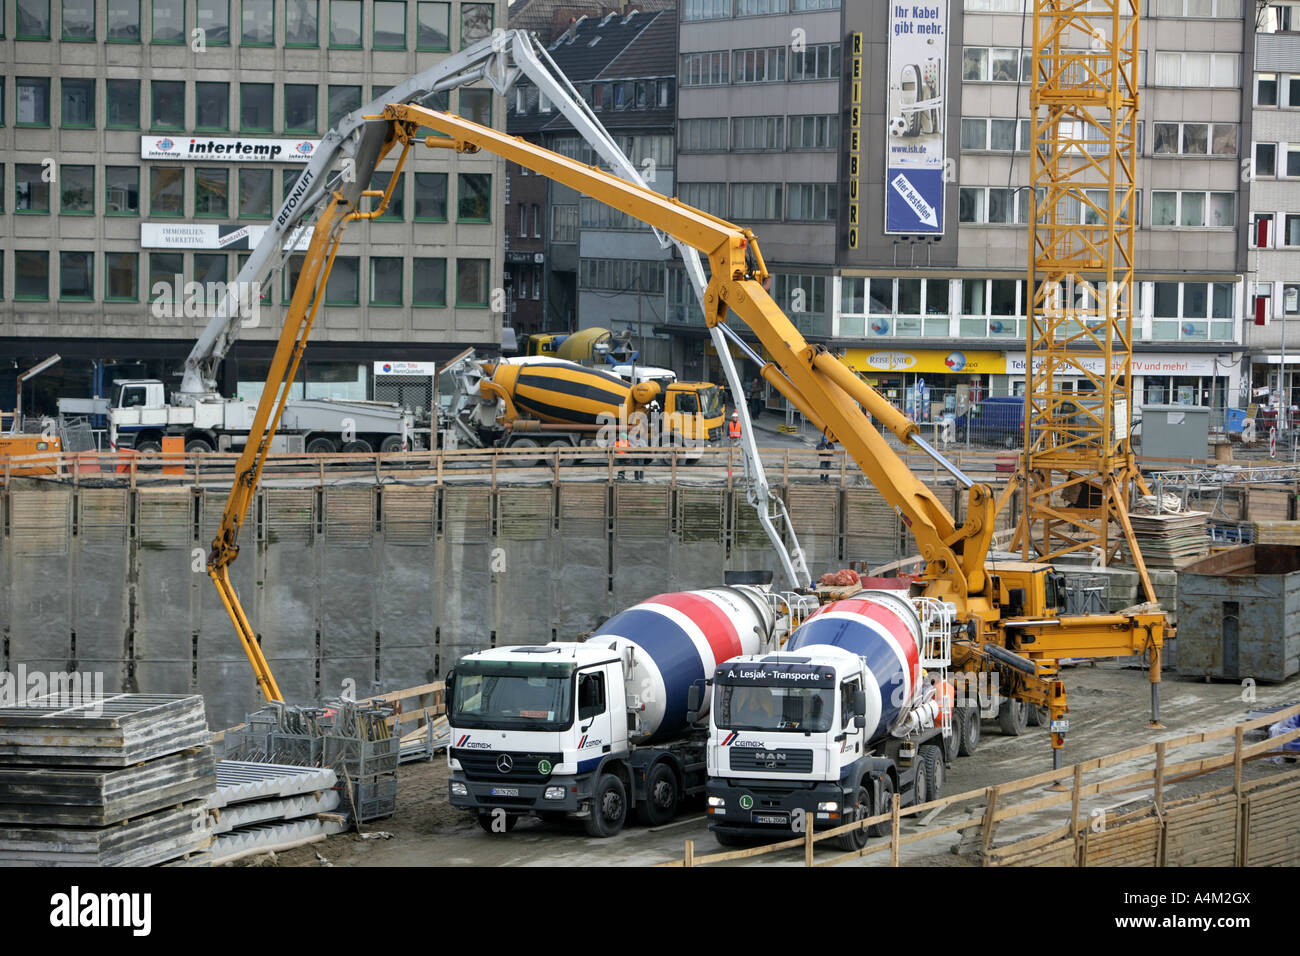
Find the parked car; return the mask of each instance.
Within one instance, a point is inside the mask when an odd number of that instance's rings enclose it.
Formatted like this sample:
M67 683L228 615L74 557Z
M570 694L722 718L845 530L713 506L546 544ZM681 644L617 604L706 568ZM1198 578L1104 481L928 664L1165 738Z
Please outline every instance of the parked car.
M999 444L1006 448L1015 448L1022 442L1024 430L1025 400L1023 396L1003 396L986 398L969 406L967 410L955 418L956 440L961 444L969 440L976 443Z

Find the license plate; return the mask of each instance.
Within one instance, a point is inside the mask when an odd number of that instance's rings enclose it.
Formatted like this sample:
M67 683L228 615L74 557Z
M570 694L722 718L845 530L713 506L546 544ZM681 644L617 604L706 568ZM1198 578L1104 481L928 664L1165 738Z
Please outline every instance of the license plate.
M1067 733L1069 729L1069 719L1060 719L1050 721L1050 732L1055 733Z
M518 788L502 787L491 787L491 796L517 797L520 795Z
M752 816L752 822L759 824L774 825L788 825L789 821L789 817L787 813L754 813Z

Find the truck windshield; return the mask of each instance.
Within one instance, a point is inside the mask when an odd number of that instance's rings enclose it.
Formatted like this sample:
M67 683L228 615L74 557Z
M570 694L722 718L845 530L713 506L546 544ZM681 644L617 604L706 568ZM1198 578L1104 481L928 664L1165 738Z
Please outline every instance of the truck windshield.
M715 386L708 386L700 390L701 412L705 418L712 419L721 416L723 412L721 394L719 389Z
M752 730L825 732L831 728L834 708L833 690L829 689L777 686L749 685L720 685L716 687L715 718L718 727L739 730Z
M566 729L572 721L574 667L570 664L526 662L483 661L461 663L456 667L454 694L454 711L450 723L456 727L475 728L506 727L531 730L554 731Z

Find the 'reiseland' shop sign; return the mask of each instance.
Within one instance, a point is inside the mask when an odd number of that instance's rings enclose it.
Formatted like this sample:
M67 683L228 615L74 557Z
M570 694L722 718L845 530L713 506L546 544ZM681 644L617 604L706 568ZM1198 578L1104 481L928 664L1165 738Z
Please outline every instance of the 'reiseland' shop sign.
M147 160L186 160L228 162L264 162L305 163L311 158L319 144L319 140L287 139L254 139L180 135L170 136L144 135L141 139L141 158Z

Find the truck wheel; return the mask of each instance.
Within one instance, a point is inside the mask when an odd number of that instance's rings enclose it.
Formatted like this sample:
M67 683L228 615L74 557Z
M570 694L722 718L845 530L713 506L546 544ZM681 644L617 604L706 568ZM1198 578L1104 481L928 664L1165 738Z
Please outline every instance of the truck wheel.
M652 767L645 780L646 799L638 804L636 809L639 821L643 826L660 826L672 820L676 813L679 796L676 776L668 765L661 762Z
M858 785L855 797L855 806L851 808L845 807L838 825L843 825L872 815L870 791L864 786ZM836 838L837 845L843 850L852 851L861 849L866 845L868 838L868 829L860 828L843 834Z
M306 446L306 452L313 454L331 454L337 451L337 445L332 439L322 436L318 436L311 439Z
M162 452L161 441L152 440L138 443L134 446L136 451L141 454L157 454Z
M1026 724L1031 727L1046 726L1050 723L1050 713L1048 708L1044 706L1027 706L1026 719Z
M914 776L911 806L919 806L931 800L927 777L924 766L918 751L918 756L913 760Z
M344 453L357 454L368 454L373 452L373 448L369 441L358 438L344 444L342 450Z
M613 774L603 774L598 778L593 795L591 812L585 822L586 831L591 837L605 838L612 837L621 831L625 823L627 810L626 790L621 780Z
M501 832L510 833L515 827L519 818L519 814L505 814L503 818L504 824L504 831L494 828L494 815L491 813L486 813L480 812L477 816L477 821L480 828L489 833L494 835Z
M982 731L980 714L977 708L960 708L958 712L958 725L956 729L959 741L959 747L958 751L961 756L972 756L978 748Z
M881 807L872 809L871 816L892 810L892 797L895 791L893 779L886 775L882 782L881 791ZM890 831L891 826L888 821L882 821L867 828L867 835L871 837L881 837Z
M380 453L390 453L401 452L403 443L401 437L396 435L390 435L385 437L381 443L380 448Z
M210 453L214 450L211 444L207 440L200 438L193 438L185 444L185 451L189 454L203 454Z
M927 785L927 795L928 801L940 800L943 795L946 772L941 748L934 744L927 744L920 747L919 754L922 762Z
M545 464L546 460L541 456L527 455L529 456L510 459L506 459L509 467L531 467ZM536 440L529 438L520 438L510 443L509 449L531 450L540 448L540 444Z
M750 841L745 837L733 834L725 834L717 831L713 831L714 838L723 848L738 848L748 846Z
M1007 699L999 706L998 721L1002 734L1006 736L1020 736L1026 730L1027 714L1027 706L1024 701Z

